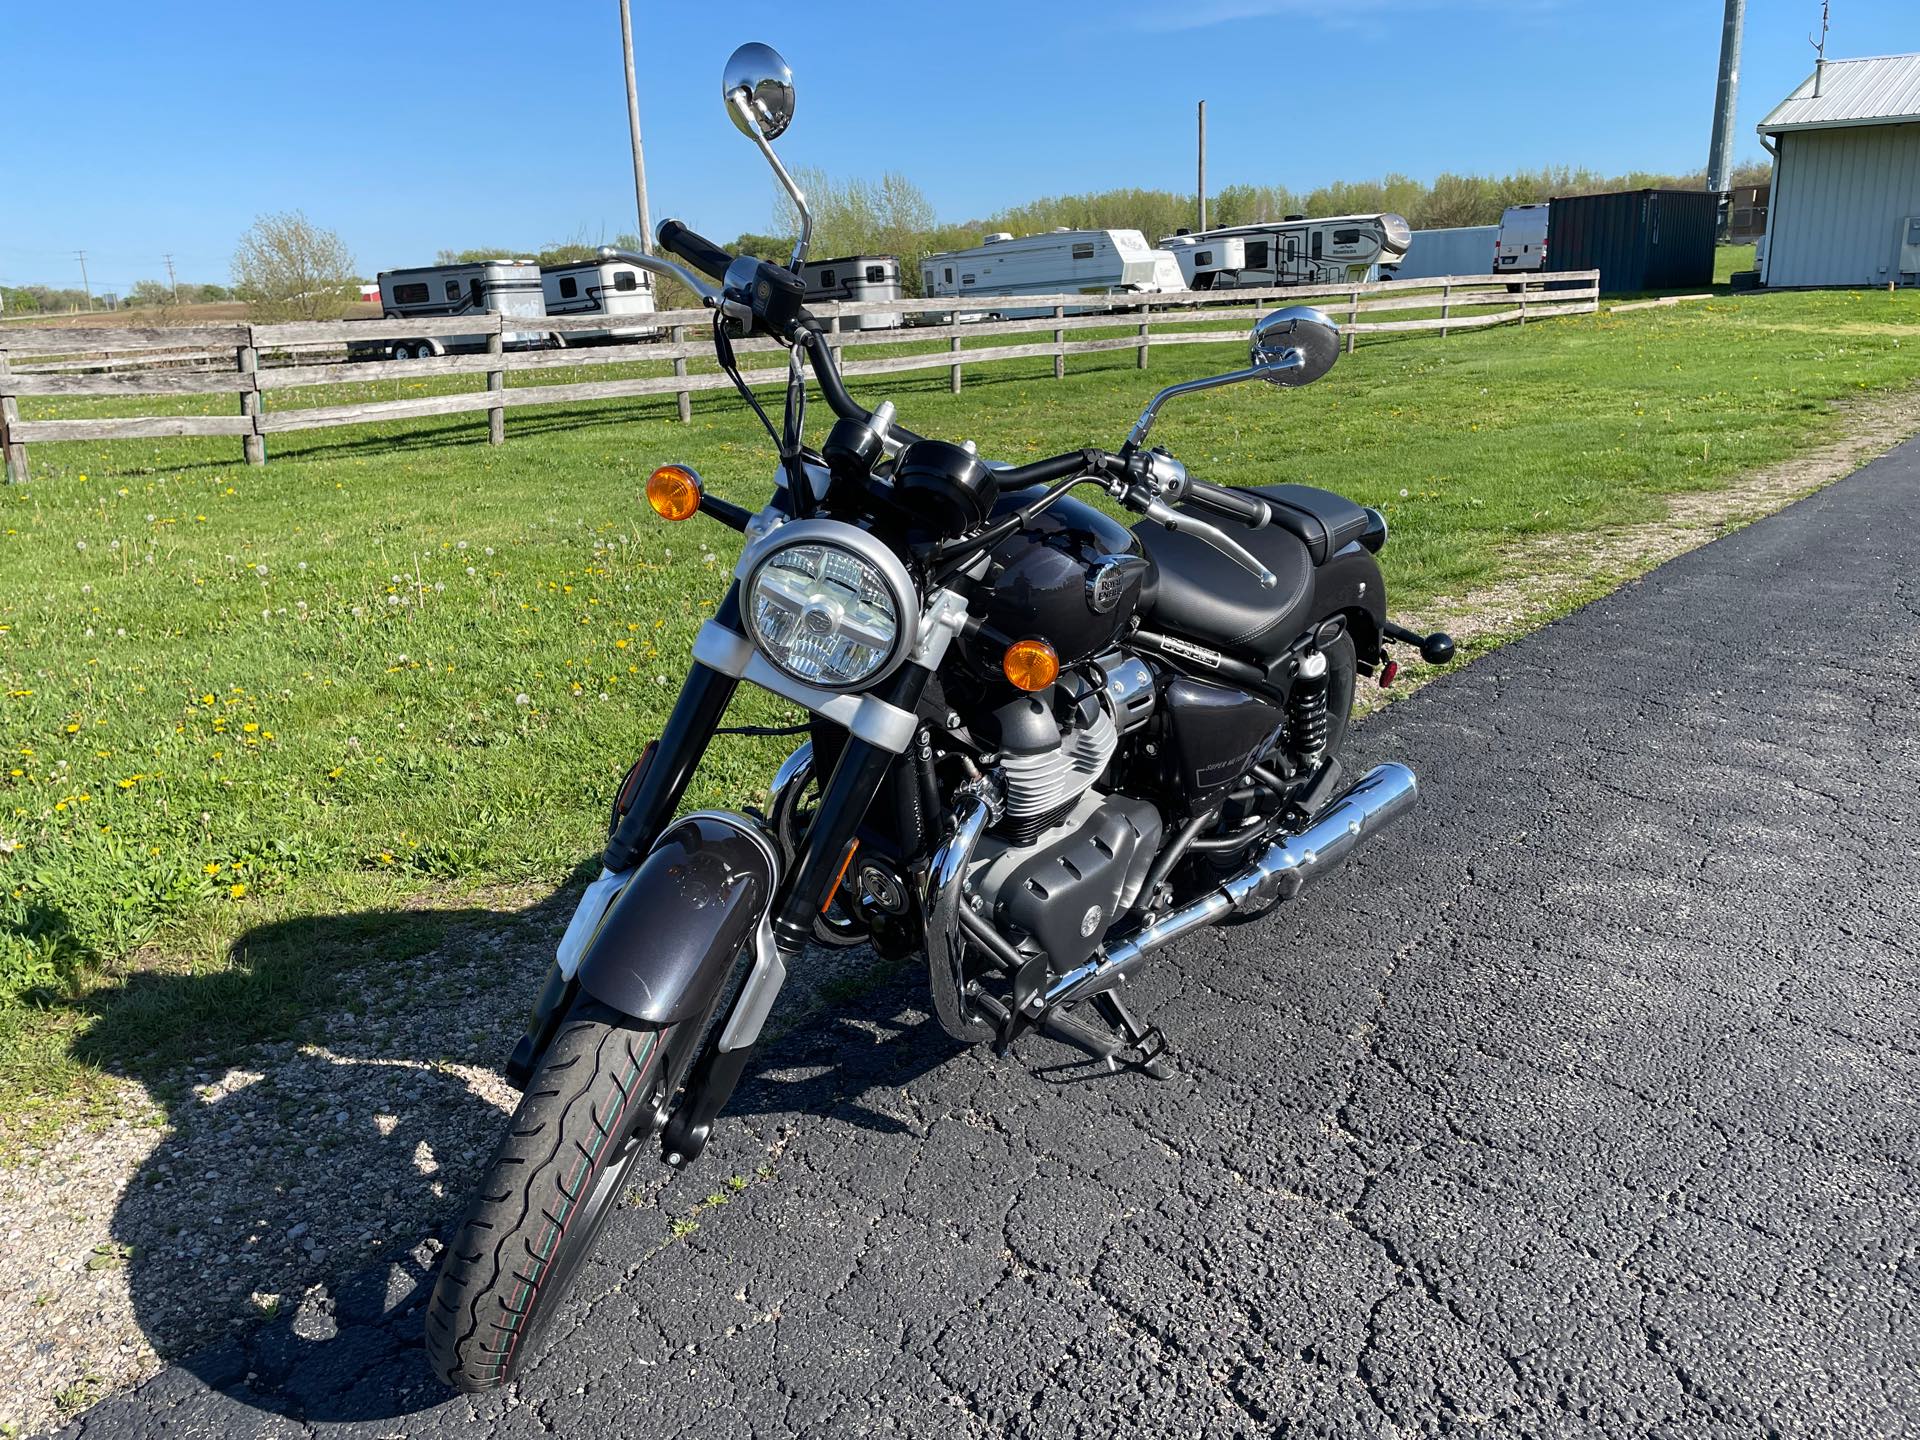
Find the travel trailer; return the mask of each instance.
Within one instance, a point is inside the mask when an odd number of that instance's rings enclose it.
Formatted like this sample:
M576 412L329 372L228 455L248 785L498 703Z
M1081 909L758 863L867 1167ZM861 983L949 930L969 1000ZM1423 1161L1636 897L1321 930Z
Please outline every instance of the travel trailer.
M1110 297L1119 304L1127 297L1185 288L1177 263L1167 252L1149 247L1140 231L1123 229L1061 230L1017 238L1006 232L987 235L977 248L931 255L921 262L925 295L976 297L982 304L961 313L962 318L1024 318L1052 314L1052 307L1011 305L999 297L1074 293ZM1068 307L1067 314L1087 314L1110 308L1108 304Z
M597 259L541 266L540 275L546 316L598 315L620 318L653 314L657 309L650 275L629 264L612 260ZM554 331L551 338L560 346L615 342L657 336L659 326L624 324L605 329Z
M1550 204L1544 202L1507 207L1499 227L1494 263L1495 273L1539 271L1547 268Z
M1396 213L1317 218L1296 217L1166 237L1161 243L1175 254L1191 289L1242 288L1327 284L1367 279L1377 266L1396 264L1404 257L1412 232L1406 220ZM1240 242L1237 248L1222 242Z
M897 300L902 298L900 261L895 255L862 255L810 261L803 264L799 273L805 287L803 302L810 306L820 302ZM903 323L900 312L871 312L839 317L834 328L842 331L898 328Z
M1441 228L1414 231L1405 257L1395 265L1381 264L1380 278L1406 280L1453 276L1490 275L1493 271L1495 249L1500 229L1498 225Z
M377 276L383 319L430 318L493 313L536 320L536 328L505 332L502 342L510 348L535 348L547 345L549 333L537 327L537 320L545 317L540 268L530 260L501 260L413 268L382 272ZM361 341L350 344L350 358L412 359L444 354L484 352L488 336L477 333L386 341Z

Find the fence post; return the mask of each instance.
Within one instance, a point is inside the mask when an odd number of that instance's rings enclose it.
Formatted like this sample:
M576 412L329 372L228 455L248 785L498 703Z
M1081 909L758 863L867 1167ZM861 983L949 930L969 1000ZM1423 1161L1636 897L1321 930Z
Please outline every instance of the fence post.
M240 392L240 412L243 417L251 417L253 422L251 433L243 434L243 453L246 464L257 466L265 464L264 438L260 431L261 397L258 381L258 351L252 343L238 347L236 359L237 371L246 379L248 387ZM251 343L254 332L249 328L248 337Z
M1065 333L1064 328L1056 328L1053 332L1055 351L1053 358L1054 379L1058 380L1064 377L1065 353L1064 349ZM1056 320L1064 319L1065 305L1054 305L1052 314Z
M1353 327L1357 322L1357 318L1360 299L1360 285L1356 281L1350 294L1350 302L1346 340L1346 352L1350 355L1354 353L1357 340L1357 335Z
M1141 308L1141 319L1138 329L1137 363L1136 368L1142 370L1148 369L1148 360L1151 306L1143 304Z
M690 391L684 388L677 391L676 395L679 418L682 423L689 423L691 416ZM686 338L686 326L676 325L670 328L670 340L675 347L684 347ZM683 353L673 360L673 375L684 378L688 373L687 361Z
M1441 310L1441 324L1439 334L1441 338L1446 338L1449 332L1449 327L1446 322L1450 319L1450 304L1451 284L1448 282L1443 284Z
M9 358L6 350L0 350L0 449L4 450L4 470L7 479L14 483L25 483L28 477L26 445L13 437L20 417L10 378Z
M504 389L505 367L504 339L500 321L496 318L495 328L487 337L486 352L496 362L489 367L486 377L486 390L495 398L488 408L489 444L500 445L504 443Z
M960 312L955 310L950 323L950 336L949 351L956 356L961 352L962 344L960 330ZM950 392L956 394L960 393L962 386L962 368L960 364L955 363L950 366Z
M1527 314L1527 302L1531 280L1523 278L1521 283L1520 294L1518 323L1522 328L1526 322Z

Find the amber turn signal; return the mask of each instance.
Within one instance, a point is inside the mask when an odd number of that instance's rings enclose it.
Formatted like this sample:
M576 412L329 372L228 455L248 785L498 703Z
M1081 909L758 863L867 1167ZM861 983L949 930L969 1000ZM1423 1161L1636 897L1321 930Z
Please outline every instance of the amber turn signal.
M1033 692L1044 690L1057 679L1060 668L1057 654L1049 644L1040 639L1023 639L1014 642L1006 650L1002 664L1003 673L1014 686L1024 691Z
M697 473L688 467L672 464L655 469L646 483L646 496L651 508L661 517L669 521L680 521L691 517L698 511L703 493L702 483Z

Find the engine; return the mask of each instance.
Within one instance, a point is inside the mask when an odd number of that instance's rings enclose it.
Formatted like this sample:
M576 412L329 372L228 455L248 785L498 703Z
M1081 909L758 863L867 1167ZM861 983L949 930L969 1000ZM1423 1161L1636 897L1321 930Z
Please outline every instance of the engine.
M1039 697L1026 697L997 712L1002 753L1000 767L1006 805L997 832L1017 844L1026 844L1067 813L1104 773L1116 753L1121 736L1144 724L1154 711L1154 679L1148 667L1139 659L1115 650L1090 664L1091 675L1068 672L1059 683L1060 696L1052 707Z
M1034 697L1005 708L997 715L1003 746L998 772L1005 802L1001 819L977 849L968 888L1023 951L1046 953L1056 973L1080 963L1092 955L1109 925L1134 902L1160 848L1162 819L1152 803L1094 789L1115 755L1121 736L1145 723L1154 709L1154 676L1141 660L1115 651L1089 666L1089 675L1063 676L1056 708Z

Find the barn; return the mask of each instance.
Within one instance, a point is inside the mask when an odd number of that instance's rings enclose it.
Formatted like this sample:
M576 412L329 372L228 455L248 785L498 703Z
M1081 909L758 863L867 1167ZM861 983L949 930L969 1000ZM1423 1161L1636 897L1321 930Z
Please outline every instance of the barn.
M1775 160L1761 283L1773 287L1920 285L1920 54L1824 62L1756 127Z

